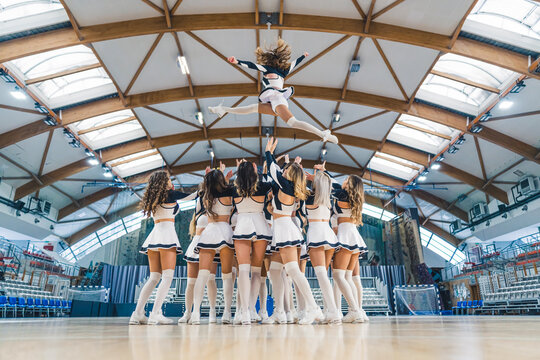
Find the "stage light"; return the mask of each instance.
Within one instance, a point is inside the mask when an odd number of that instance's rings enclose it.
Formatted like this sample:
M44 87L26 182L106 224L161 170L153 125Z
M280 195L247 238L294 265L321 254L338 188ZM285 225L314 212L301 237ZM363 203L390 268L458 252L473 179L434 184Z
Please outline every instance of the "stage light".
M332 117L332 121L335 123L338 123L340 120L340 113L336 112L337 113L334 113Z
M491 223L490 223L489 219L486 223L486 227L487 225L489 227Z
M479 125L475 125L470 129L471 133L478 133L482 131L483 130L483 126Z
M203 113L199 111L195 115L195 117L201 126L202 125L204 124Z
M499 109L505 110L503 109L508 109L513 106L513 101L506 99L499 103Z
M187 75L191 74L190 73L185 56L180 56L180 54L177 58L177 66L181 68L182 74Z
M95 157L93 156L88 159L88 163L93 166L99 164L99 160Z
M440 166L441 168L440 162L435 162L431 165L431 169L436 170L440 169Z
M427 176L423 175L421 175L418 177L418 181L423 182L427 180Z
M508 214L506 213L505 212L502 216L502 218L507 219L508 218Z
M448 150L448 153L453 154L455 154L458 150L459 152L459 148L455 146L451 146Z
M64 129L63 132L64 137L66 137L68 139L75 139L75 137L68 129Z
M510 93L518 93L522 91L526 86L523 80L522 80L518 82L517 82L515 86L510 90Z
M108 178L112 178L113 176L113 175L110 171L106 171L105 173L104 171L104 176Z
M208 153L212 159L215 157L215 154L212 148L211 148L207 150Z
M57 120L53 117L49 115L42 121L47 125L50 126L54 126L58 125L58 124Z
M489 111L487 112L480 117L479 121L482 122L488 121L492 116L492 115Z
M47 108L46 108L42 105L37 102L34 103L34 108L38 111L44 114L48 114L48 112Z
M327 149L325 148L324 147L321 151L322 156L325 156L327 153Z
M16 86L14 91L10 91L10 94L15 98L19 100L23 100L26 99L26 94L17 86Z
M445 160L445 157L442 155L440 155L437 159L436 161L439 162L441 162Z
M455 144L458 145L463 145L461 144L465 143L466 139L462 136L461 136L456 140Z
M80 143L77 139L73 139L73 140L69 142L69 145L74 148L80 148L81 144Z
M470 228L471 232L474 232L475 231L475 227L473 226Z
M522 208L522 211L528 211L528 205L524 205Z
M41 221L37 218L35 218L34 221L35 224L39 223Z
M3 69L0 69L0 78L7 83L16 83L15 79L10 75Z

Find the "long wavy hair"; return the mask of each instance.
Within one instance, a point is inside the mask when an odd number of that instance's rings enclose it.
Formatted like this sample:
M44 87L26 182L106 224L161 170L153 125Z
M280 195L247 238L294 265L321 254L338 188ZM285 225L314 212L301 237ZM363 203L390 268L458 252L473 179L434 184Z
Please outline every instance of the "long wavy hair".
M314 204L319 206L323 206L327 208L331 208L331 201L332 181L329 175L322 171L317 171L314 178L313 182L314 194Z
M263 49L258 46L255 52L257 60L257 63L278 69L283 71L287 70L290 66L291 51L290 47L281 37L278 41L276 46L272 48Z
M234 184L238 193L242 197L249 197L253 195L257 190L258 186L258 177L257 173L254 168L253 163L244 161L238 165L236 177Z
M196 234L196 213L194 212L191 219L189 226L189 234L192 239Z
M356 225L363 225L362 218L362 211L364 200L365 200L363 183L361 178L356 175L350 175L347 181L347 188L346 190L348 194L351 211L351 217L353 221Z
M157 206L161 204L165 203L168 195L168 190L169 176L168 172L161 170L152 173L149 178L147 187L144 195L138 207L142 210L144 215L148 217L155 213Z
M213 211L213 207L214 199L222 192L226 190L229 186L223 174L220 170L212 170L205 175L202 185L202 193L203 191L202 201L208 215L213 216L219 215Z
M285 177L294 184L294 195L297 199L302 200L306 200L310 192L307 190L306 177L302 168L298 163L294 162L288 167Z

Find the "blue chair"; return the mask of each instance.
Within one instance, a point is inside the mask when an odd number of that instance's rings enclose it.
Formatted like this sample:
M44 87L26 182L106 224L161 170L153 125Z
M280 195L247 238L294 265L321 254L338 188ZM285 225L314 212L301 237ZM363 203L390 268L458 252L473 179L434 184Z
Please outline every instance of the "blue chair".
M47 316L49 316L49 303L48 299L42 299L42 307L41 307L42 309L47 311Z
M25 310L27 307L26 303L26 299L23 297L19 297L18 300L17 307L21 309L21 310L22 317L25 317Z
M35 306L34 303L34 299L32 298L27 298L26 303L27 301L27 309L31 311L32 315L33 317L34 315Z
M452 307L452 312L455 314L457 314L462 302L460 301L458 301L456 305L457 306Z
M478 305L479 308L483 307L483 300L479 300Z
M6 317L7 305L7 297L5 296L0 296L0 308L1 308L3 313L2 317Z
M34 310L37 310L40 317L42 307L41 300L40 298L35 298L34 301Z
M472 303L472 308L474 309L478 308L478 300L474 300Z

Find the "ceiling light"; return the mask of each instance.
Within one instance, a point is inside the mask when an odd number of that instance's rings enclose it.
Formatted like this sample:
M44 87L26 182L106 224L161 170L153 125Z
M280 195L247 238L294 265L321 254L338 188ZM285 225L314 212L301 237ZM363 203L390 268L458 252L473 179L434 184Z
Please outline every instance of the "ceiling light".
M484 122L488 120L492 117L492 115L489 111L487 112L481 116L479 120L480 122Z
M68 139L75 139L75 137L68 129L64 129L63 131L63 135Z
M445 160L445 157L442 155L440 155L437 159L436 161L439 162L441 162Z
M522 208L522 211L528 211L528 205L524 205Z
M212 148L208 149L207 151L211 158L214 158L215 156L215 154Z
M177 58L177 66L181 69L182 73L182 74L189 75L190 73L185 56L180 56L180 54Z
M88 160L88 162L89 164L95 166L93 165L97 165L99 164L99 160L95 157L90 157Z
M10 91L10 94L15 98L19 100L23 100L26 99L26 94L17 86L16 86L14 91Z
M112 178L113 176L113 174L109 171L105 172L104 171L104 176L108 178Z
M418 181L423 182L427 180L427 176L423 175L421 175L418 177Z
M510 109L508 108L512 107L513 103L511 100L506 100L508 99L501 101L499 104L499 109Z
M436 170L440 169L441 166L439 162L435 162L431 165L431 169Z
M10 75L3 69L0 69L0 79L1 79L7 83L16 83L15 79Z
M50 126L54 126L58 125L58 124L57 120L53 117L49 115L42 121L47 125Z
M456 140L455 144L458 145L460 145L464 143L465 143L466 139L462 136L461 136Z
M69 145L74 148L78 148L82 145L80 143L77 139L73 139L73 140L69 142Z
M458 150L459 152L459 148L455 146L451 146L448 150L448 153L453 154L455 154Z
M510 91L510 93L518 93L522 91L526 86L523 80L519 81L518 81L515 85Z
M204 121L203 117L203 113L199 111L195 115L195 117L200 124L203 125Z
M327 149L325 148L324 147L321 151L321 153L323 156L327 154Z
M351 73L355 73L359 71L360 69L360 61L358 60L352 60L350 64L350 71Z
M90 149L86 148L85 151L86 156L91 157L95 156L94 155Z
M340 114L341 113L337 112L333 114L332 119L333 122L336 123L340 121Z
M508 218L508 214L506 213L505 212L502 216L502 218L507 219Z
M482 131L483 129L484 128L480 125L476 125L472 127L470 131L472 132L470 133L478 133Z

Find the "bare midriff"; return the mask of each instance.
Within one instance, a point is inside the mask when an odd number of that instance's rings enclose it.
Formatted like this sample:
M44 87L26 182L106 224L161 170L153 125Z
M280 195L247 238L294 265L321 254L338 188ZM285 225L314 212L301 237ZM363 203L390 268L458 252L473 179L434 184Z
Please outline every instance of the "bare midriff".
M215 216L209 216L208 219L209 222L229 222L229 215L219 215Z
M173 222L176 220L173 218L169 218L171 219L162 219L154 220L154 222L155 224L167 221L169 222Z
M329 219L308 219L308 222L329 222Z
M354 223L352 218L348 217L338 217L338 224L345 223Z

